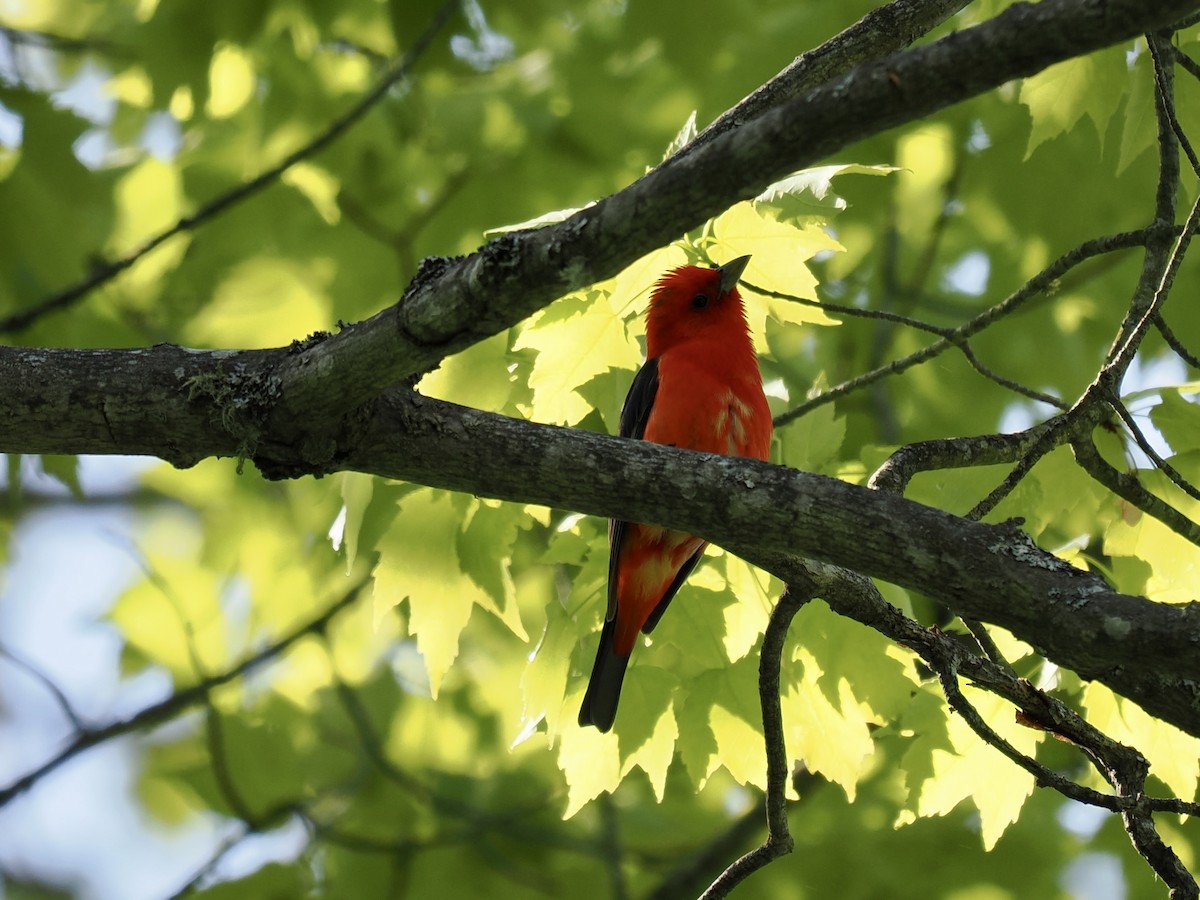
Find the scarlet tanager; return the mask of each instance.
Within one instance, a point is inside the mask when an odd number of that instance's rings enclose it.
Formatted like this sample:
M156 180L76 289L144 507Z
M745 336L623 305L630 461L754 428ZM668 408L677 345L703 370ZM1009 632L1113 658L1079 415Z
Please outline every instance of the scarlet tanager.
M668 272L653 287L647 314L647 360L633 380L620 417L620 435L693 450L768 459L772 422L737 283L750 258L746 255L715 269L687 265ZM650 633L704 552L706 542L694 536L642 524L613 520L609 526L610 551L607 611L595 662L578 721L607 733L614 721L623 679L639 631Z

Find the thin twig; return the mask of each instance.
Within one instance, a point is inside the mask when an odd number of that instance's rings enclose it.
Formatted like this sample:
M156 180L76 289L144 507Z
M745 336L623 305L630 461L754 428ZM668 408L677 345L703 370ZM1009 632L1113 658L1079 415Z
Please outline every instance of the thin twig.
M1154 323L1167 344L1187 365L1194 369L1200 369L1200 357L1185 347L1169 326L1160 312L1155 318Z
M1122 472L1110 465L1101 455L1089 436L1077 438L1072 444L1076 461L1093 479L1136 508L1153 517L1190 542L1200 547L1200 525L1189 519L1164 500L1149 491L1134 475Z
M772 612L763 638L759 670L759 690L767 765L767 791L765 800L768 836L762 844L739 858L724 871L701 896L701 900L717 900L725 897L748 877L777 858L791 852L794 844L787 822L787 791L789 770L782 719L780 673L782 655L789 627L796 614L812 597L788 587L784 592Z
M1068 440L1080 426L1081 417L1077 413L1078 406L1043 423L1037 430L1037 438L1028 446L1001 483L967 513L967 518L981 520L1009 495L1040 459Z
M1086 241L1058 258L1007 298L953 330L953 337L945 337L907 356L835 386L774 418L776 427L782 427L820 406L868 385L888 375L896 374L935 357L960 341L981 331L1010 314L1052 286L1063 274L1087 260L1103 254L1145 245L1155 229L1151 228L1111 235Z
M953 327L935 325L906 315L883 310L856 307L819 300L813 300L757 286L743 279L741 284L747 289L759 295L821 310L831 314L844 316L887 321L946 338L951 338L954 331Z
M1114 770L1128 781L1128 774L1146 763L1138 750L1114 741L1061 701L1033 686L1028 680L1016 677L1011 671L969 651L966 644L934 628L926 628L886 601L869 578L831 565L807 560L780 565L792 582L822 598L833 611L870 627L916 653L941 678L946 673L959 675L1015 705L1026 724L1049 731L1083 750L1110 783ZM1040 784L1084 803L1117 812L1135 809L1191 815L1200 813L1200 803L1171 798L1155 798L1139 794L1107 794L1070 782L1028 757L1017 763L1036 776Z
M21 29L0 25L0 34L14 46L23 46L54 50L61 53L101 53L120 59L130 59L133 54L129 49L120 47L110 41L100 38L75 38L43 30Z
M83 731L86 726L64 693L50 677L31 663L4 647L0 645L0 657L8 659L11 663L34 679L50 692L60 709L76 731Z
M1164 59L1164 48L1169 52L1174 50L1169 38L1157 39L1152 35L1147 35L1147 43L1152 59L1157 92L1164 101L1163 111L1178 143L1188 158L1194 172L1200 173L1200 161L1176 115L1173 98L1173 73L1169 65ZM1172 59L1176 58L1176 54L1172 52Z
M1200 223L1200 196L1193 204L1183 227L1167 257L1166 263L1148 306L1141 314L1131 328L1125 329L1101 371L1101 379L1112 385L1114 390L1130 364L1151 324L1159 313L1168 296L1196 229Z
M984 466L1015 462L1034 444L1047 425L1043 423L1016 434L992 434L916 442L899 447L877 468L868 481L867 486L873 489L902 495L913 477L919 472L934 470Z
M646 900L691 900L697 896L697 883L702 877L705 885L711 876L706 874L720 867L762 829L763 817L760 808L754 806L741 815L697 853L691 856L681 865L670 872Z
M86 750L119 736L155 726L173 718L186 709L202 704L212 690L237 679L279 656L307 635L321 633L335 617L357 599L365 582L360 582L317 617L225 672L206 678L194 685L178 691L162 701L145 708L128 718L119 720L101 728L80 730L70 744L42 765L20 777L0 790L0 808L5 805L63 764Z
M1144 435L1133 416L1117 398L1110 398L1109 404L1121 419L1138 446L1155 465L1161 471L1179 488L1194 499L1200 500L1200 489L1193 485L1183 475L1161 456Z
M1070 407L1058 397L1035 390L997 373L979 360L969 344L964 341L959 344L960 350L973 368L986 378L1013 392L1033 400L1064 411Z

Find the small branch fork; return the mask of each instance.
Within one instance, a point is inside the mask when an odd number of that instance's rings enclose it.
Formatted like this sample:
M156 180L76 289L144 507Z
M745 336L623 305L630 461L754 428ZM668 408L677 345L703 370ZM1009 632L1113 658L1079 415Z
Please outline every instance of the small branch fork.
M1160 839L1153 821L1153 813L1200 815L1200 804L1175 798L1156 798L1145 795L1149 765L1141 753L1106 736L1069 707L1014 674L1008 666L971 652L963 643L935 628L925 628L885 600L869 578L840 568L810 561L791 564L788 594L800 590L800 596L819 596L836 612L874 628L917 654L936 674L948 702L980 738L1034 776L1039 786L1051 788L1070 799L1121 814L1134 848L1169 887L1172 900L1198 897L1196 881L1172 850ZM1078 747L1112 789L1110 794L1080 785L1019 751L991 728L960 690L960 676L1014 704L1019 722L1052 734ZM781 598L777 615L788 622L795 613ZM764 638L762 688L767 681L767 642ZM783 802L781 792L767 804ZM778 626L774 614L767 631ZM772 752L783 752L781 742ZM774 656L770 665L778 665L778 656Z
M1091 439L1093 430L1116 416L1132 441L1182 493L1200 500L1200 491L1153 448L1119 397L1120 384L1151 326L1156 327L1183 362L1194 366L1197 358L1181 344L1162 318L1162 310L1200 220L1200 201L1194 204L1181 228L1174 226L1174 198L1179 190L1179 151L1181 146L1200 175L1200 162L1184 134L1174 110L1172 63L1181 55L1172 50L1169 33L1147 35L1154 63L1160 156L1160 172L1153 223L1140 231L1089 241L1055 261L1010 297L953 331L911 322L904 323L940 334L942 339L918 352L838 386L778 417L782 425L818 405L926 360L956 344L967 354L966 339L1015 310L1073 267L1096 254L1138 245L1145 247L1143 270L1128 313L1097 376L1076 402L1053 417L1018 434L977 436L913 444L898 449L873 475L869 484L876 488L902 492L915 473L936 469L985 464L1011 463L1013 467L1002 482L968 514L979 520L995 509L1043 456L1063 444L1073 448L1077 463L1097 481L1134 506L1200 547L1200 527L1167 501L1145 489L1133 474L1120 473L1102 458Z
M902 494L915 473L937 469L1007 463L1013 466L1006 478L968 514L979 520L995 509L1044 455L1063 444L1072 447L1077 463L1100 484L1200 547L1200 525L1102 458L1091 437L1095 428L1115 418L1151 462L1185 495L1200 500L1200 491L1154 450L1119 397L1119 385L1152 326L1177 356L1194 369L1200 361L1168 327L1161 312L1200 219L1200 201L1194 204L1181 228L1175 226L1174 198L1178 194L1180 149L1199 175L1200 162L1174 112L1173 62L1200 79L1200 67L1172 46L1170 33L1146 35L1154 65L1161 170L1153 222L1142 230L1095 239L1062 256L1009 297L961 326L943 327L895 313L803 300L747 286L760 293L822 308L833 315L865 317L934 334L938 339L924 348L829 389L777 417L777 426L788 424L812 409L957 348L980 374L1004 388L1059 409L1058 414L1019 433L985 435L911 444L897 450L869 479L871 488ZM778 714L779 650L775 643L804 601L794 599L821 596L836 611L870 625L918 654L937 676L948 703L983 740L1046 786L1073 800L1119 813L1132 845L1167 887L1172 900L1193 900L1200 895L1196 880L1157 832L1153 813L1197 815L1200 804L1175 798L1152 798L1145 794L1149 765L1141 753L1106 736L1067 706L1015 675L980 622L965 621L981 648L978 655L935 628L925 628L887 603L868 578L824 564L809 563L807 572L794 574L771 619L762 650L760 681L768 764L768 840L730 866L704 896L722 897L749 874L793 848L783 808L785 784L771 781L784 753L782 730L773 719ZM1095 256L1139 246L1146 250L1142 273L1127 316L1097 377L1072 406L991 372L975 357L968 340L1034 299L1075 266ZM1014 703L1019 720L1076 745L1113 790L1110 794L1082 786L1019 751L988 724L961 691L960 676Z

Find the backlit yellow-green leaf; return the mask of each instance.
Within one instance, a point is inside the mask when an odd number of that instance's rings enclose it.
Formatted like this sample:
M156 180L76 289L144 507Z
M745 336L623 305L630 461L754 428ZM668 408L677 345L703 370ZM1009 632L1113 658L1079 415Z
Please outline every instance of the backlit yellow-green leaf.
M508 350L509 333L505 331L495 335L443 360L438 367L423 377L418 388L422 394L488 411L502 412L507 410L513 391L513 376L510 368L514 361Z
M805 263L819 253L839 251L842 245L814 224L799 229L760 214L750 203L739 203L718 217L713 224L714 240L708 251L716 261L722 262L744 255L751 255L751 260L743 276L743 295L748 320L757 352L766 353L765 321L768 315L780 323L830 325L839 324L819 309L775 298L767 298L754 294L751 285L805 299L816 299L816 279Z
M1180 798L1190 800L1195 799L1200 778L1200 740L1150 716L1133 702L1115 695L1104 685L1094 681L1087 684L1083 695L1088 721L1114 740L1136 747L1150 763L1150 774L1161 780Z
M776 598L771 591L771 576L730 554L724 554L724 568L729 589L737 599L736 603L724 608L725 628L724 644L730 660L737 661L745 657L759 639L765 628Z
M654 284L671 270L687 264L689 258L678 243L673 243L642 257L619 273L611 287L610 302L617 315L625 319L630 333L634 335L644 334L645 313Z
M1124 515L1110 526L1104 537L1104 553L1114 556L1132 557L1150 564L1153 570L1144 587L1146 596L1159 602L1186 603L1200 596L1200 549L1155 518L1130 507ZM1193 518L1200 514L1200 504L1171 489L1173 504L1183 515ZM1142 473L1143 482L1167 489L1167 480L1156 473Z
M123 254L152 236L173 226L184 213L180 172L175 166L147 157L122 177L117 185L116 198L119 214L111 245L115 251ZM138 262L124 278L125 282L143 289L154 288L167 271L177 265L188 245L188 238L180 237L171 240Z
M189 342L203 346L261 348L281 346L329 327L329 299L324 289L334 274L330 261L315 259L305 262L261 257L232 269L220 284L211 303L190 323L187 333Z
M1077 57L1050 67L1022 82L1018 99L1028 108L1033 124L1026 152L1026 160L1043 143L1072 129L1085 114L1091 118L1100 136L1104 136L1109 120L1118 107L1128 83L1128 75L1121 53L1116 50Z
M1036 784L1033 776L1012 764L994 748L983 742L959 716L952 716L947 722L949 747L938 734L918 734L904 758L917 816L944 816L965 799L970 798L980 813L983 847L991 849L1009 825L1013 823ZM1032 756L1044 733L1017 724L1012 707L998 697L964 685L962 689L967 699L990 726L1021 752Z
M739 783L765 789L766 785L765 758L765 747L760 730L742 718L717 705L710 711L710 724L719 749L719 761Z
M778 220L801 226L809 223L822 225L828 216L847 207L846 201L832 192L832 178L847 174L885 175L901 170L897 167L882 165L834 164L807 169L797 172L767 187L752 203L756 210Z
M515 599L515 591L509 568L511 550L518 526L525 523L525 515L520 506L476 499L470 505L467 520L458 537L457 554L463 572L484 592L476 597L477 602L501 621L522 641L529 641Z
M231 662L230 648L226 636L226 622L220 601L220 586L214 572L187 560L149 553L145 562L155 580L137 583L118 600L109 617L122 631L128 644L153 662L165 667L179 684L192 684L213 673L224 671Z
M444 492L422 489L405 497L400 504L400 513L386 537L379 545L380 559L374 574L374 600L377 620L393 606L407 599L409 611L409 626L425 663L433 698L437 697L443 678L458 654L460 637L476 604L487 606L492 600L461 569L456 548L461 524L461 511L451 497Z
M281 180L301 193L313 206L324 221L329 224L337 224L342 214L337 201L340 185L339 181L328 170L307 162L301 162L290 167L281 175Z
M537 314L518 336L515 349L533 349L538 352L528 381L533 393L532 417L539 421L554 424L576 424L591 410L574 388L609 368L635 369L641 361L640 350L629 334L607 295L593 293L586 295L573 295L558 301Z
M895 211L897 232L911 242L918 245L927 238L935 223L942 214L945 201L945 185L953 173L955 154L955 137L949 126L942 124L927 124L901 137L897 144L896 162L901 170L896 177Z
M341 473L341 494L343 502L343 520L341 538L341 547L345 556L347 574L351 571L357 558L359 534L364 514L374 493L374 477L366 474L354 472Z
M874 717L854 698L845 680L839 681L836 705L816 683L816 677L810 675L806 667L804 680L798 686L788 686L781 697L788 754L801 762L810 770L821 774L844 789L850 802L854 802L858 782L868 770L874 747L868 726Z
M565 710L565 720L563 712L572 654L578 642L578 630L574 622L569 619L560 604L552 603L546 609L546 623L544 631L520 682L524 703L522 718L527 726L544 717L549 738L553 741L564 726L569 730L573 727L577 710Z
M562 818L569 819L602 792L615 790L621 779L621 768L618 750L618 738L614 732L603 734L591 727L566 727L561 733L559 743L558 764L566 780L568 789L567 802ZM582 692L573 698L577 702L582 701Z
M765 787L765 753L761 732L761 713L757 686L758 656L750 655L713 674L716 687L714 698L715 702L709 713L709 724L717 745L715 761L725 768L741 783Z
M678 731L670 696L676 681L669 673L646 666L639 666L636 671L640 678L628 678L623 689L617 727L623 761L621 771L622 778L636 767L646 772L659 803L663 800L668 770L673 759ZM630 735L635 728L639 733L638 740L630 742ZM632 722L633 728L626 726Z
M341 681L354 685L364 683L386 660L390 650L403 635L403 624L398 616L388 615L376 618L370 596L364 591L360 599L338 615L327 628L327 650L332 660L333 669Z
M286 662L280 669L273 682L274 689L298 707L314 713L318 707L320 699L317 695L329 685L333 672L328 652L315 640L307 640L299 643L288 653Z

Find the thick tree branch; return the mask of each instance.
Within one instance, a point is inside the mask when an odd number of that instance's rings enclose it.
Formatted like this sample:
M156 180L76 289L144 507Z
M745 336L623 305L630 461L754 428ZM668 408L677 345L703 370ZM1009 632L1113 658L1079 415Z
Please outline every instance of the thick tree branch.
M1099 577L1081 571L1035 547L1024 534L1009 527L977 523L883 493L763 463L715 457L571 430L538 426L437 401L400 394L375 408L370 433L346 462L347 467L459 491L651 523L702 535L785 578L778 558L809 557L853 569L924 593L961 614L1006 627L1050 658L1133 699L1149 711L1194 734L1200 733L1200 660L1193 650L1200 641L1200 607L1175 608L1113 592Z
M824 560L924 592L962 615L1004 626L1061 664L1102 682L1187 731L1200 735L1199 607L1174 608L1115 593L1101 580L1043 553L1016 529L979 524L893 496L764 463L711 457L569 429L549 428L430 399L399 389L362 411L351 427L331 437L327 463L314 467L305 446L296 447L259 430L253 447L243 447L221 422L225 417L254 431L253 409L201 397L211 384L224 384L206 368L223 367L240 378L229 357L158 347L126 354L142 364L119 364L106 357L121 351L0 351L0 384L6 358L25 356L49 385L66 385L55 396L67 406L59 410L31 389L18 394L19 415L40 415L44 431L21 431L22 442L2 449L21 452L61 451L64 427L76 451L154 454L178 461L205 455L247 453L266 473L277 477L351 469L458 491L662 525L702 535L756 563L781 552ZM196 397L154 386L150 371L192 383ZM111 396L144 397L156 401L121 406L121 416L103 414ZM12 399L0 392L0 419L13 422ZM57 363L78 367L63 379Z
M434 366L439 360L516 323L565 293L611 276L650 250L662 246L737 202L754 196L772 182L878 131L909 122L1070 57L1087 53L1177 20L1200 5L1197 0L1047 0L1036 5L1016 4L986 23L878 62L864 65L722 135L696 151L669 160L632 185L554 226L501 236L466 258L427 264L399 304L291 358L279 375L280 414L284 421L327 418L367 400L391 383Z
M257 455L264 441L298 447L302 463L292 473L320 471L340 455L344 433L356 431L358 421L337 421L399 379L427 370L442 358L514 324L567 291L609 276L642 254L665 243L737 201L754 195L773 180L867 135L912 120L1073 55L1087 52L1171 21L1200 5L1200 0L1173 0L1150 4L1135 0L1049 0L1036 6L1016 5L987 23L852 72L762 116L679 160L670 160L633 185L554 227L503 236L458 262L427 260L402 302L345 331L280 350L225 354L218 360L160 348L117 356L0 349L0 413L21 431L0 450L23 452L146 452L185 466L211 454ZM127 434L129 403L154 405L161 417L158 436L147 448L144 433ZM100 364L109 372L136 369L141 383L135 394L116 397L97 374ZM81 413L67 440L51 419L69 411ZM49 382L50 370L74 369L75 377Z
M895 0L873 10L856 23L817 47L802 54L777 75L717 118L677 155L682 156L692 153L718 136L738 128L745 122L800 96L824 82L843 74L858 63L880 59L909 45L941 24L968 4L970 0Z

